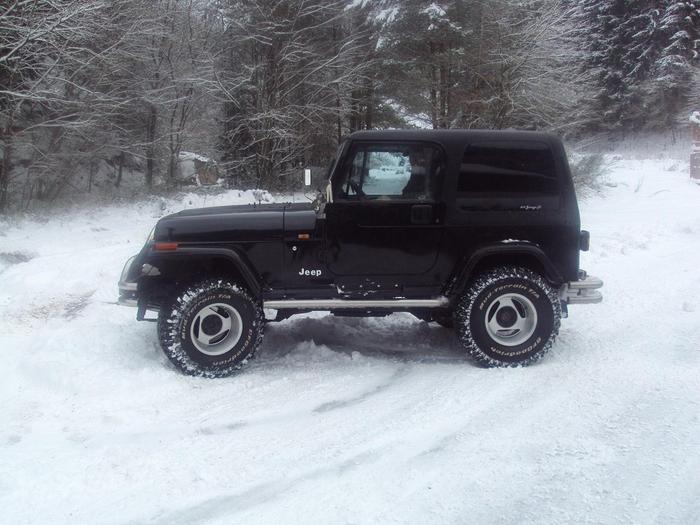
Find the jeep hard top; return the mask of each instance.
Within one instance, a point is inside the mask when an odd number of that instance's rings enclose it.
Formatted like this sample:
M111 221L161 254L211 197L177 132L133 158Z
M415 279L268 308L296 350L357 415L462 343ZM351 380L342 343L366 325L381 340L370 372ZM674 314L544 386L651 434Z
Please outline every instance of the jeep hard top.
M382 316L392 312L410 312L418 318L453 328L468 353L481 365L511 366L531 363L544 355L552 345L568 305L600 302L602 282L579 269L579 250L588 250L589 234L581 230L578 207L566 156L561 140L550 134L516 131L398 130L355 132L342 141L317 201L307 204L240 205L187 210L160 219L140 252L126 263L119 284L121 304L136 306L138 320L147 319L149 310L157 313L159 339L166 355L182 372L213 377L230 375L251 357L260 343L265 323L308 311L325 310L338 315Z

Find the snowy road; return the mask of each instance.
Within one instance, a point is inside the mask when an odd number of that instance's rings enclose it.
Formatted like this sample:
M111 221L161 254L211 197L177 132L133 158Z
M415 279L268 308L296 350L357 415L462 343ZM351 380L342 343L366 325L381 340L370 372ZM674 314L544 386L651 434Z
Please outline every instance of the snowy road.
M61 220L0 224L0 509L3 523L584 523L700 523L700 187L693 185L678 162L629 160L620 163L610 179L618 185L582 204L582 222L592 233L592 251L584 255L582 266L605 280L603 305L573 307L553 352L538 365L525 369L483 370L467 362L450 331L405 315L366 320L314 314L269 326L259 357L238 376L222 380L191 379L175 372L158 350L154 324L135 322L133 310L115 306L116 282L123 260L137 250L158 214L153 206L135 205L68 214Z

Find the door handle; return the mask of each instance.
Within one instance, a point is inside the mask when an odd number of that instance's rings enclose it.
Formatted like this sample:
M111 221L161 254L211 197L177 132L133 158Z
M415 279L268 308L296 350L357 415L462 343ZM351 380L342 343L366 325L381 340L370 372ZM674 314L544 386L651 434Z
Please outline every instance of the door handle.
M429 204L416 204L411 207L410 216L411 224L420 225L428 225L433 223L434 217L433 206Z

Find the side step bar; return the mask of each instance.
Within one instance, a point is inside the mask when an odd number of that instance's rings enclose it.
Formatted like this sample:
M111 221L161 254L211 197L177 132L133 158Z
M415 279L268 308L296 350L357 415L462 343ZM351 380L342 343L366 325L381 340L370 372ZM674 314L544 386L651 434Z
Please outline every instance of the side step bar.
M317 310L373 309L381 309L383 308L394 309L427 308L443 308L448 306L449 302L448 298L443 296L438 298L430 299L405 299L383 300L362 300L336 299L280 300L268 300L263 302L263 308L279 310L284 309Z
M603 286L603 281L597 277L587 276L584 279L567 283L562 286L560 293L561 300L570 305L577 304L594 304L602 302L603 297L601 292L597 290Z

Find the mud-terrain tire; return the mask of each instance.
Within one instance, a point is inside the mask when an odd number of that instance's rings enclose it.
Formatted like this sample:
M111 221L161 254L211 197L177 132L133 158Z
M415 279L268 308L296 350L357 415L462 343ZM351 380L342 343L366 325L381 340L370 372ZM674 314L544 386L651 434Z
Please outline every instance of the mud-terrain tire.
M225 279L210 279L187 287L177 294L169 306L161 308L158 319L158 334L162 350L172 363L185 374L206 377L225 377L231 375L253 357L262 340L264 323L264 314L260 303L256 301L241 286Z
M548 282L535 272L521 267L498 267L477 277L459 300L455 312L456 331L460 341L471 357L483 367L508 367L529 365L539 360L551 349L559 330L561 319L561 304L557 292Z

